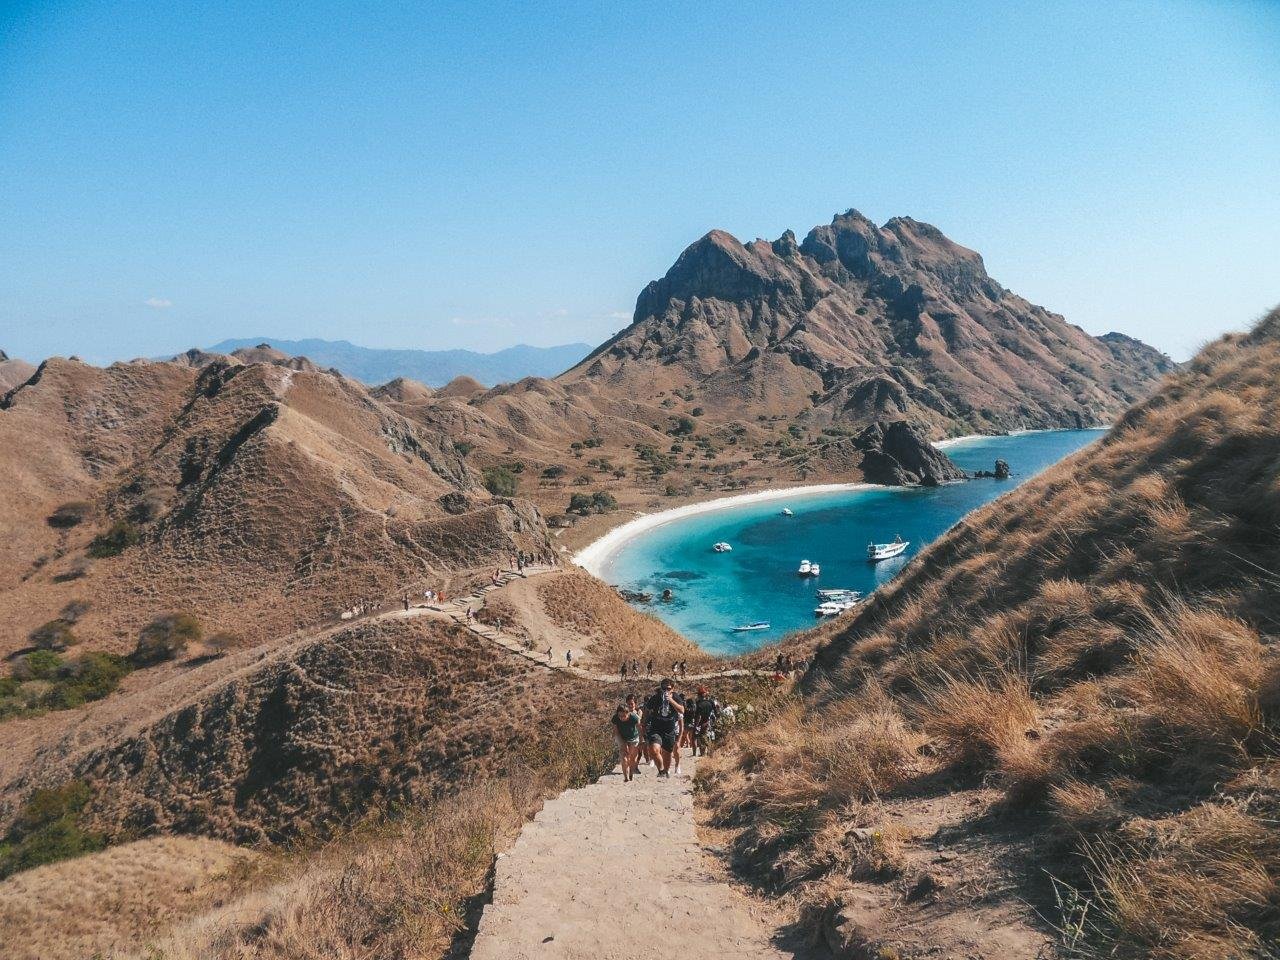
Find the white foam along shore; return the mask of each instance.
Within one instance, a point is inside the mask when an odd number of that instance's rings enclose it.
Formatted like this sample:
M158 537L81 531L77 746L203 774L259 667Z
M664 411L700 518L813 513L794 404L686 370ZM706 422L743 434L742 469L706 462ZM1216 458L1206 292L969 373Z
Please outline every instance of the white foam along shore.
M932 445L938 449L943 449L973 440L985 439L989 439L992 435L980 434L969 434L937 441L932 441Z
M615 528L582 549L573 558L574 562L595 576L602 576L607 562L622 546L639 535L660 526L700 514L762 502L791 499L813 495L887 488L867 483L833 483L770 489L735 495L685 505L649 514L643 514Z

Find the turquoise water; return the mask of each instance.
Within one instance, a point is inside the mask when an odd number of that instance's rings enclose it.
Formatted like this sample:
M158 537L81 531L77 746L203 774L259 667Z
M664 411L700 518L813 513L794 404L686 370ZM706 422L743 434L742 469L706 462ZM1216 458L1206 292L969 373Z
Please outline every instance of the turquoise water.
M676 598L670 603L653 602L645 607L711 653L728 654L746 652L776 640L788 632L815 625L816 589L840 587L868 592L893 577L917 552L967 514L1103 435L1102 429L1026 433L961 441L945 451L964 470L992 469L996 458L1006 459L1015 475L1008 481L981 479L930 489L889 488L808 495L733 507L674 521L636 536L608 559L601 574L609 583L658 595L669 587ZM887 542L899 534L912 545L904 556L872 566L864 560L867 541ZM802 558L822 564L820 579L803 579L795 574ZM769 620L770 630L734 634L731 626ZM731 553L715 554L711 545L723 539L733 546ZM789 507L795 516L781 516L783 506Z

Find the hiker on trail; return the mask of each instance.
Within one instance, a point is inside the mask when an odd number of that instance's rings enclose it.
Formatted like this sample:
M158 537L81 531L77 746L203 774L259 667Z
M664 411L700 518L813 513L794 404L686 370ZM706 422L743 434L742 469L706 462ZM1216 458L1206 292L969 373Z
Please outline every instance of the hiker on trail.
M552 660L553 656L553 652L550 646L547 648L546 655L549 664Z
M627 695L625 702L628 708L632 712L640 716L643 722L644 709L638 702L637 694L631 693ZM652 751L647 740L642 737L639 754L639 759L642 759L646 766L652 766L654 762L652 758Z
M618 744L624 782L630 782L638 768L639 763L641 718L639 714L630 709L626 703L620 703L611 721Z
M621 662L619 673L621 682L625 682L627 678L627 664L625 660Z
M680 663L681 677L687 677L688 672L687 661L682 660Z
M652 659L648 659L646 674L648 676L652 676L654 671L654 662Z
M678 739L680 731L680 721L685 708L683 702L676 693L672 679L664 678L657 689L646 701L642 717L645 738L653 751L655 761L659 768L658 777L669 777L673 757L678 764Z
M474 618L474 612L472 607L468 606L466 613L466 618L469 623L473 622Z
M692 706L694 735L692 744L694 756L698 755L699 748L706 756L708 742L715 739L714 727L721 713L721 706L705 686L698 686L697 697Z
M407 593L404 595L403 602L404 610L407 612L410 608L410 603L409 596Z
M565 654L566 665L569 667L572 667L572 652L570 649L566 649Z

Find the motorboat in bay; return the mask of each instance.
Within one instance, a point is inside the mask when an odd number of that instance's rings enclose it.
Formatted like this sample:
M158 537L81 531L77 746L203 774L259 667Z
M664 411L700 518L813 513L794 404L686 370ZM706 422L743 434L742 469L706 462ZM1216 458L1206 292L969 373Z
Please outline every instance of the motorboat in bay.
M816 590L816 594L820 601L826 602L831 601L840 602L850 600L857 600L861 598L861 593L852 589L840 588L824 588Z
M806 559L801 561L800 565L797 572L800 577L816 577L820 575L820 565L817 563L812 563Z
M713 549L715 552L720 553L728 552L732 551L732 547L729 543L721 541L714 544Z
M789 508L784 507L781 511L781 516L789 516L787 517L793 516L793 511Z
M814 611L815 615L821 617L834 616L838 615L855 606L859 603L859 599L855 597L849 599L824 601L817 606Z
M893 542L877 544L873 542L868 544L867 551L867 561L873 563L894 558L904 553L911 543L904 540L899 535Z
M732 628L732 632L742 632L766 630L770 627L770 623L766 621L758 621L748 624L736 626Z

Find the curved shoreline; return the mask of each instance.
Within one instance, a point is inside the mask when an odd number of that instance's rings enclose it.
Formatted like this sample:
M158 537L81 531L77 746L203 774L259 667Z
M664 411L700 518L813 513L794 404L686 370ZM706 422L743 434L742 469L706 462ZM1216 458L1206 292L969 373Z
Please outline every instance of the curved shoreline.
M705 513L756 503L804 496L887 488L882 485L866 483L831 483L769 489L708 500L641 515L611 530L578 551L572 558L573 562L595 576L600 577L608 560L629 541L642 534L662 525Z

